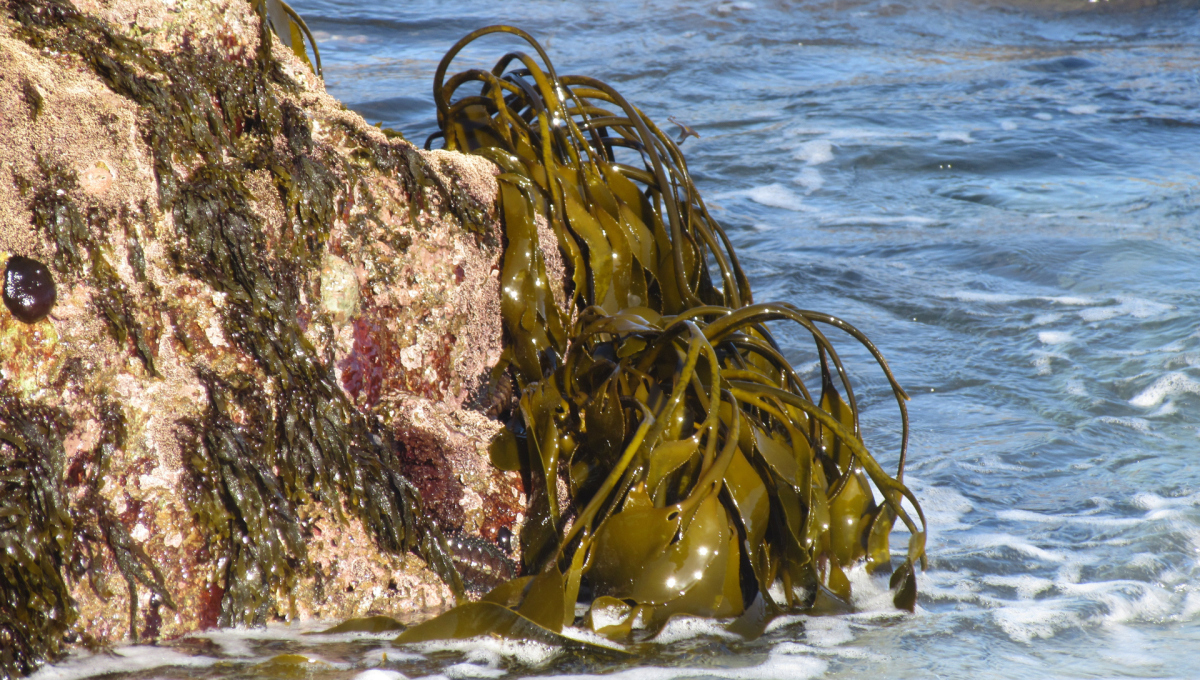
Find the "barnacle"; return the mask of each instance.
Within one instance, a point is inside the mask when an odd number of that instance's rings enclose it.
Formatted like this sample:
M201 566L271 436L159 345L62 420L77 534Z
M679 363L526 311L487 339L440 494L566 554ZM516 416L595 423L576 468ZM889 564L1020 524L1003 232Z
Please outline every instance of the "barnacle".
M436 71L434 90L440 131L447 148L481 155L497 163L507 245L501 279L507 367L515 377L519 406L491 449L494 464L522 472L531 501L521 539L523 576L497 588L482 600L404 632L399 641L482 634L529 635L530 624L555 633L573 622L580 593L591 593L590 610L580 623L615 638L625 638L635 624L656 628L676 614L739 618L731 628L751 635L782 610L845 611L851 597L846 568L862 561L871 572L892 570L889 535L898 518L911 533L907 555L891 578L897 607L915 607L914 563L924 561L924 519L918 501L901 482L907 445L906 396L880 353L863 333L836 317L782 303L756 304L731 244L693 184L677 144L613 88L591 77L558 75L543 49L526 32L496 25L473 32L450 49ZM842 330L869 351L885 375L900 407L903 441L894 478L862 444L855 395L836 349L825 332ZM766 323L796 323L814 339L821 369L819 393L811 390L784 357ZM518 36L537 53L509 52L490 71L470 70L446 77L455 56L470 43L495 32ZM572 271L565 306L555 302L535 224L538 215L546 218Z
M49 314L57 299L56 287L52 275L45 265L36 260L15 255L8 258L3 275L3 299L6 306L16 319L29 324L42 320Z

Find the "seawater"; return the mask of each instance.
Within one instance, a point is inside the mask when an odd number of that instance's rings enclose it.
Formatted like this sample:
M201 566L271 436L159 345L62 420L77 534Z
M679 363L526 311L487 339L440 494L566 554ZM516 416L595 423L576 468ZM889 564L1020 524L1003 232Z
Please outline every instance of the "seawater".
M883 582L855 572L856 614L779 619L763 639L747 644L707 622L675 622L636 660L580 656L544 645L489 641L397 648L388 636L312 636L318 626L208 632L156 648L128 647L111 656L75 657L39 673L43 679L118 673L122 677L236 677L271 674L386 680L401 678L610 677L632 680L691 678L1190 678L1200 670L1200 3L1049 0L776 1L510 2L295 0L321 45L328 90L348 106L420 143L434 128L431 77L444 50L472 29L495 23L520 25L544 43L560 73L582 73L607 80L668 130L671 115L700 132L682 145L697 184L733 240L759 301L778 299L841 316L866 332L880 347L909 393L913 428L907 480L921 500L930 522L929 570L921 573L917 613L895 612ZM866 441L888 465L895 463L900 435L894 403L879 371L848 341L843 346L863 405ZM789 328L780 334L791 361L811 378L818 370L807 339ZM467 51L457 65L487 68L511 44L498 39ZM281 653L303 653L311 662L281 669L264 663Z

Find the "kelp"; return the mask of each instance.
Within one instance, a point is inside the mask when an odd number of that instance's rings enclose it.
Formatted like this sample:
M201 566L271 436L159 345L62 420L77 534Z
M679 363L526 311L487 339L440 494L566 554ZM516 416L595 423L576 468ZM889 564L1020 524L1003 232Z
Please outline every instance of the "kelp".
M320 56L316 41L303 18L299 16L291 6L281 0L251 0L254 9L262 21L270 27L272 31L300 60L311 68L318 77L323 77ZM306 48L306 40L313 53L313 60L309 59Z
M751 636L783 611L832 612L850 609L849 567L862 562L871 573L892 571L889 536L897 519L911 532L907 553L892 577L895 606L913 611L916 595L915 564L924 562L925 521L917 500L902 482L908 431L905 395L878 349L862 332L838 318L785 303L756 303L728 238L704 205L677 144L614 89L593 77L559 75L535 39L514 27L496 26L474 31L449 50L436 71L434 90L440 132L445 148L480 155L496 162L507 245L501 275L502 312L507 348L494 381L513 380L517 403L491 449L494 465L522 473L529 496L528 518L520 535L522 575L471 603L404 632L398 642L486 634L557 634L576 621L576 603L591 601L579 624L615 639L626 639L634 627L658 628L674 615L740 617L730 628ZM848 335L870 353L888 380L901 412L902 442L895 476L884 470L862 441L856 397L837 350L826 334L831 327ZM785 358L766 323L794 322L813 338L821 369L820 386L813 391ZM536 53L508 52L489 70L472 69L446 77L455 56L478 39L498 32L522 38ZM562 301L556 300L537 226L540 218L548 224L571 274Z

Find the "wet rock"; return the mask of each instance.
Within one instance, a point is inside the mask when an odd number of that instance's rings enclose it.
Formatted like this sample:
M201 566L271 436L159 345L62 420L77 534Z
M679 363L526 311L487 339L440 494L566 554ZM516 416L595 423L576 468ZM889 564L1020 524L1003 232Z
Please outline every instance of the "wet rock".
M481 412L490 369L502 351L498 275L501 254L494 167L478 158L418 150L404 140L389 138L328 96L318 78L275 40L263 45L260 22L246 0L206 0L169 4L150 0L0 1L0 237L0 251L45 263L58 288L52 315L28 323L0 309L0 483L0 545L23 545L29 560L0 565L22 575L35 564L55 566L36 578L0 582L0 599L24 613L16 623L0 621L0 676L27 673L62 651L62 639L93 645L172 637L212 625L255 625L298 617L343 618L445 607L454 597L444 578L450 557L431 538L439 531L496 540L519 530L523 505L519 477L489 467L486 443L498 426ZM23 515L4 513L20 500Z

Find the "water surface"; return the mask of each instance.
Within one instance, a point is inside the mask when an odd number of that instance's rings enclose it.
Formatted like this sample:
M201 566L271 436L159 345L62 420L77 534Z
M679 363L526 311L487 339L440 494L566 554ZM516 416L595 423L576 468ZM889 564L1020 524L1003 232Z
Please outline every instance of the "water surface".
M702 135L683 144L695 180L734 242L759 301L779 299L840 315L872 336L911 395L912 443L907 477L930 519L929 564L915 616L893 611L883 584L857 573L858 613L839 617L785 619L754 644L727 637L708 624L673 624L648 656L629 662L510 642L399 649L385 636L302 636L296 627L204 634L164 648L127 648L117 658L73 660L42 672L45 677L76 676L108 668L132 677L237 677L262 673L349 678L373 668L362 680L432 676L471 678L613 674L631 680L680 678L929 677L1195 677L1200 664L1200 74L1200 2L866 2L364 2L360 0L295 0L320 42L329 92L352 108L420 143L434 128L431 80L440 55L467 31L497 22L519 25L543 41L560 73L588 74L608 81L662 125L672 115ZM845 344L860 392L867 442L884 461L895 461L899 435L894 405L882 376ZM811 377L818 373L805 337L783 334L790 359ZM301 652L324 662L281 669L256 665L282 652ZM466 52L460 66L489 67L510 42Z

